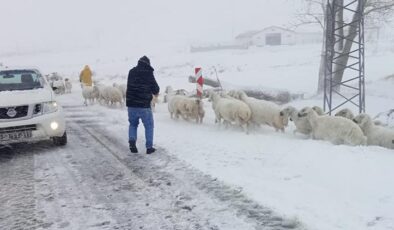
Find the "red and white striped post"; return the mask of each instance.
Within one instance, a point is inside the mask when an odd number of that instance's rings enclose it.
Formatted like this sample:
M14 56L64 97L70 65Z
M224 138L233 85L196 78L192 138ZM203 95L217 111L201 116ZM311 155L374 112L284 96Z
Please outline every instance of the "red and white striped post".
M203 89L204 79L202 75L202 68L198 67L199 68L195 68L195 72L197 85L197 96L201 98L202 98L203 93Z

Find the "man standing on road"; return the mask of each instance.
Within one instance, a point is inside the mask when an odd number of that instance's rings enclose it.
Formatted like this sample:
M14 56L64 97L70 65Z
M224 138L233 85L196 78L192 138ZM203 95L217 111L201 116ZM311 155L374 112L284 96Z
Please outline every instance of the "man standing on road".
M146 150L146 154L151 154L156 150L153 146L154 126L154 122L151 107L151 102L153 95L157 96L160 89L156 81L153 73L154 69L151 67L149 57L144 56L139 59L137 66L129 71L127 86L126 103L128 108L129 126L129 148L132 153L137 153L138 151L136 146L137 136L137 130L140 118L145 128Z

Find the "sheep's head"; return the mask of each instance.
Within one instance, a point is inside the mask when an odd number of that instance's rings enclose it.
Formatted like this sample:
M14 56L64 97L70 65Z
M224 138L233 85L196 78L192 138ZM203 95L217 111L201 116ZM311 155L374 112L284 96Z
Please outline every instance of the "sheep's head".
M208 91L208 93L209 97L208 95L208 101L211 102L214 100L215 96L217 96L215 92L212 90Z
M227 94L228 96L235 97L236 91L234 90L230 90Z
M165 90L165 94L166 92L168 94L173 92L173 88L171 86L167 86Z
M343 109L339 111L334 115L337 116L344 117L346 118L353 119L354 117L353 113L348 109Z
M187 95L187 91L183 89L179 89L175 91L176 96L177 95L181 95L186 96Z
M319 116L324 115L324 112L322 108L318 106L313 106L312 108Z
M244 100L248 97L246 93L243 91L241 90L237 92L237 95L238 99L243 100Z
M203 106L203 102L202 99L196 99L195 102L199 107L202 107Z
M240 92L242 91L232 90L230 91L229 91L228 95L236 99L240 99Z
M223 91L221 91L220 94L221 97L227 97L228 96L227 92Z
M307 107L303 108L300 112L299 110L298 117L302 118L300 117L306 117L314 113L316 114L316 113L313 109L309 107Z
M365 114L361 114L353 118L353 122L354 122L360 126L362 128L366 128L366 127L371 125L373 124L372 120L369 115Z
M285 108L281 110L281 114L285 114L289 115L293 113L293 112L297 110L295 108L291 106L288 106L286 107Z
M289 115L288 114L283 112L284 111L280 111L279 114L280 121L282 122L283 126L285 126L285 128L288 124L289 119Z
M290 121L294 121L293 120L291 117L292 114L297 111L294 107L290 106L289 106L287 107L286 107L280 111L280 115L281 117L285 116L289 117Z

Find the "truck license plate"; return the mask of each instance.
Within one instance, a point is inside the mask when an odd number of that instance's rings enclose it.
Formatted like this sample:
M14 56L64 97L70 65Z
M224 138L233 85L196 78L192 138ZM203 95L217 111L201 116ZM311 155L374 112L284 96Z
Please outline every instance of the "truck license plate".
M22 132L4 133L0 133L0 141L8 141L24 139L31 138L32 136L32 131L24 131Z

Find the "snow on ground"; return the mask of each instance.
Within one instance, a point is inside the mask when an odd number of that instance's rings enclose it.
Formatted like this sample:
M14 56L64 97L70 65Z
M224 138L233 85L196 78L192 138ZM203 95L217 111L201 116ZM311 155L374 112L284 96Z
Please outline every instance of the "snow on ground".
M210 102L204 102L207 114L203 125L171 120L165 104L158 104L156 115L155 143L191 166L232 186L242 188L244 194L256 201L290 218L296 218L311 229L327 230L346 229L394 229L394 186L391 182L394 174L394 151L378 147L361 147L335 146L327 142L308 140L302 136L295 136L291 133L294 128L291 123L285 134L275 132L272 128L264 127L247 135L237 128L226 129L215 126ZM206 77L216 77L211 67L215 66L222 81L241 86L262 86L306 93L306 99L292 102L297 108L308 105L322 105L322 96L313 96L317 83L316 75L319 62L319 45L304 46L272 47L257 48L246 51L226 51L190 54L179 50L168 53L156 51L152 56L152 62L156 70L156 78L164 91L165 85L172 85L176 88L195 89L194 85L187 83L187 76L192 74L194 66L203 66ZM22 65L36 65L42 68L46 73L56 71L72 77L76 81L79 70L88 62L96 73L96 78L107 84L111 84L115 81L124 82L128 69L136 63L138 54L129 55L121 54L98 57L96 52L87 53L82 56L72 52L37 55L26 57L11 57L6 59L6 63ZM394 103L393 81L382 80L394 71L389 63L394 57L393 51L389 43L380 45L380 50L369 53L367 57L367 112L374 116L380 112L389 110ZM102 115L112 136L120 141L127 142L127 116L125 108L111 108L95 105L85 109ZM79 86L75 83L73 94L60 96L59 100L66 105L82 105ZM143 129L139 129L138 148L144 150Z

